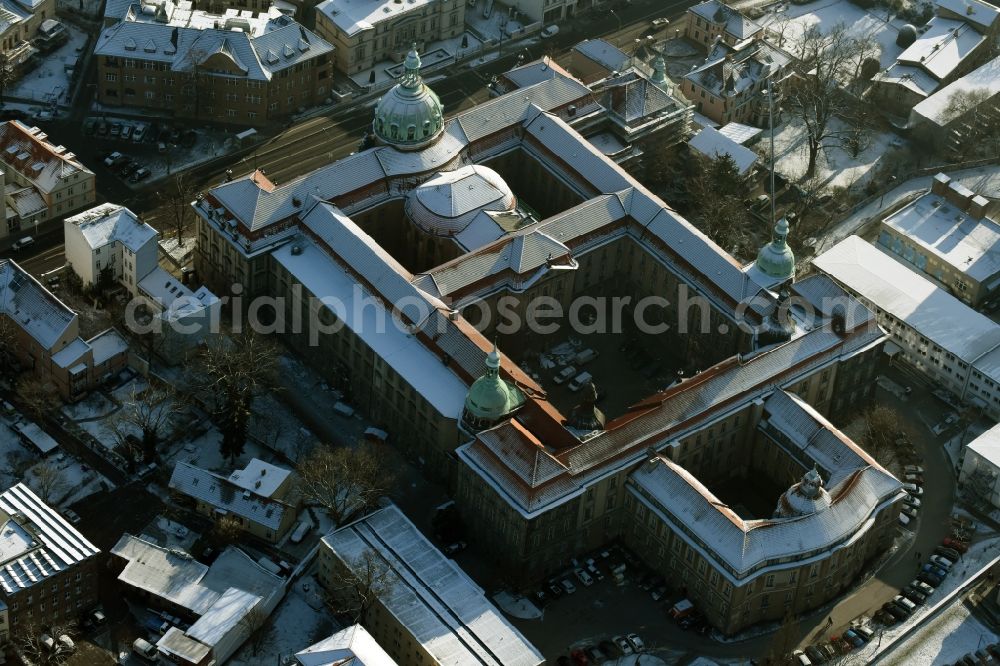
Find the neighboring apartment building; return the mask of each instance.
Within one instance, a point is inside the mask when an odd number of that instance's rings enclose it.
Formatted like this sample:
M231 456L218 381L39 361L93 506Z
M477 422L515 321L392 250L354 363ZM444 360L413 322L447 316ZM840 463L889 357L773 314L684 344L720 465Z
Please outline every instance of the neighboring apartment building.
M963 447L959 482L959 486L968 501L984 503L987 510L1000 506L1000 424L996 424Z
M914 136L923 142L931 151L948 152L962 156L974 153L981 141L991 142L995 152L1000 150L1000 57L996 57L973 71L945 86L913 107L909 121Z
M734 122L767 127L771 101L763 94L774 82L782 79L792 59L788 54L772 46L761 38L741 43L735 48L724 41L716 42L712 47L706 60L684 76L679 90L696 106L697 112L722 125ZM781 86L775 83L773 109L780 109L782 98Z
M569 66L569 72L579 80L589 86L595 82L605 79L614 74L622 73L631 66L633 61L632 57L603 39L588 39L576 44L571 51L571 60Z
M102 105L171 111L178 118L256 127L322 103L329 96L332 82L331 44L273 8L263 15L247 10L228 9L221 16L194 9L188 0L177 3L161 0L156 4L128 5L116 23L102 30L95 47L98 72L97 96Z
M989 36L995 37L1000 36L1000 8L988 2L981 0L935 0L936 12L940 17L964 21L974 25L977 30Z
M109 329L85 341L79 334L79 319L76 313L63 303L12 260L0 260L0 317L15 326L16 354L23 370L33 372L41 378L51 380L61 397L71 401L78 400L92 387L125 367L127 361L128 343L116 330Z
M361 570L370 557L387 582L385 588L360 620L371 635L400 666L415 666L429 664L482 664L490 666L538 666L546 662L542 656L487 598L485 594L452 559L445 557L393 503L324 536L319 545L317 578L332 598L333 607L349 612L357 601L352 595L353 586L339 584L347 570Z
M333 57L338 70L349 75L374 67L377 63L388 61L402 62L414 43L420 51L430 43L459 36L465 31L466 0L408 0L402 3L391 0L325 0L316 6L316 32L334 46Z
M56 17L56 0L3 0L0 4L0 50L7 59L5 66L15 74L28 63L30 59L38 54L38 50L32 44L44 22Z
M396 663L375 640L373 636L359 623L347 627L295 654L295 661L288 666L396 666Z
M64 220L65 261L85 286L95 285L103 273L138 299L158 320L153 332L157 334L156 352L167 361L177 362L215 331L220 317L221 301L205 286L193 291L159 265L159 232L143 222L129 209L115 204L106 203Z
M815 267L832 278L873 310L894 344L885 349L890 356L913 367L965 403L981 409L990 419L1000 420L1000 325L966 305L896 259L856 236L850 236L812 261Z
M966 21L934 16L916 37L916 41L905 49L891 66L875 75L869 95L885 110L898 116L909 117L912 109L947 84L957 79L981 64L990 53L991 41L972 24Z
M111 550L110 567L118 572L117 579L126 594L147 606L174 615L191 624L187 629L169 625L156 645L162 663L172 663L184 666L207 666L225 663L261 623L247 618L252 613L268 618L285 594L285 580L265 569L237 547L227 547L209 566L195 560L192 555L178 548L162 547L146 538L125 533Z
M235 518L242 530L270 543L277 543L295 522L300 508L299 496L293 485L290 471L253 458L244 469L235 471L227 478L184 462L177 462L168 486L172 491L193 501L197 511L214 520L227 516Z
M730 47L760 34L763 28L752 20L744 16L737 10L728 6L719 0L707 0L688 8L685 27L685 37L700 44L710 50L717 38Z
M523 23L542 22L546 24L572 18L577 12L588 8L593 4L591 0L510 0L505 4L517 10L517 19Z
M985 216L989 201L981 195L977 195L957 181L952 181L946 174L940 173L934 177L930 191L880 222L877 245L950 291L953 295L975 308L995 294L1000 284L1000 225Z
M47 626L72 624L86 611L98 603L99 570L98 562L100 551L69 523L22 482L0 493L0 527L3 537L0 559L0 615L6 615L6 628L0 623L0 649L4 649L13 635L29 631L41 631Z
M0 161L4 168L4 190L7 212L5 224L0 225L0 238L15 237L34 232L37 224L66 215L93 203L95 199L95 175L62 145L54 145L39 128L27 126L19 121L14 120L0 123Z

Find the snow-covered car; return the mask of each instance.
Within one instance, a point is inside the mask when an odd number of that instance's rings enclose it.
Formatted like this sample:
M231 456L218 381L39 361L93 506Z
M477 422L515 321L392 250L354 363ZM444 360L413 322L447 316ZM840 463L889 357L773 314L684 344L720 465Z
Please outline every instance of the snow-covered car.
M924 474L924 467L917 465L906 465L904 468L904 473L915 474Z
M933 564L949 572L955 563L950 560L940 555L930 555L929 561Z
M644 643L638 635L634 633L630 633L626 635L626 639L636 652L641 652L644 648Z
M921 501L917 498L909 495L902 501L907 505L916 509L919 509L921 505Z
M903 489L907 491L911 496L917 497L921 497L923 493L922 487L912 483L903 483Z
M574 569L574 574L577 578L584 586L588 587L592 585L594 581L592 577L586 572L581 568Z
M81 521L81 517L75 512L69 509L65 509L63 513L65 517L69 522L73 524L77 524Z
M623 655L633 654L634 650L629 642L625 636L617 636L613 638L614 642L621 651Z
M105 165L108 167L113 167L122 163L128 159L121 153L117 151L114 151L107 156L104 160Z

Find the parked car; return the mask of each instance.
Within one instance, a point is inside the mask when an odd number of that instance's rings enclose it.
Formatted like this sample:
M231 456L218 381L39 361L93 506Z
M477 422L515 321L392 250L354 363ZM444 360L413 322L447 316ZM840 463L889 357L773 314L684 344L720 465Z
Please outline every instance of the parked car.
M565 592L564 588L556 581L549 581L547 588L552 597L555 598L561 597Z
M897 622L907 619L909 615L906 611L897 606L892 601L886 603L882 606L881 610L895 618Z
M121 139L125 141L131 140L133 130L133 126L129 124L123 124L121 131Z
M944 557L935 554L930 556L929 561L937 566L938 566L946 571L950 571L954 564L954 562Z
M922 566L922 572L930 573L938 577L943 580L947 575L948 571L931 563L928 563Z
M117 166L123 163L129 159L121 153L117 151L112 151L104 160L105 165L110 168Z
M935 592L935 588L931 586L926 583L919 580L915 580L911 582L910 586L916 589L921 591L925 596L929 596Z
M884 626L892 626L899 622L899 618L894 615L889 613L884 609L880 609L873 614L873 619Z
M900 525L904 527L908 527L912 521L911 521L910 517L902 513L898 517L898 521Z
M867 627L862 625L857 626L851 628L869 643L874 636L874 631Z
M109 131L109 124L103 120L99 120L97 126L97 135L103 137L108 135Z
M851 629L844 632L844 638L852 644L854 648L859 648L865 645L866 641L858 633Z
M922 605L926 602L927 596L922 591L907 585L902 591L902 595L917 605Z
M567 366L553 376L553 381L557 384L562 384L571 379L576 375L577 371L574 366Z
M908 495L903 501L905 505L909 506L915 509L919 509L921 505L921 501L918 498Z
M133 133L132 138L133 142L137 143L141 143L144 139L148 130L148 126L142 122L141 124L137 125Z
M917 465L906 465L904 468L904 473L911 474L917 474L921 475L924 474L924 470L921 466Z
M584 586L588 587L592 585L594 581L592 577L580 567L574 569L573 573L577 578Z
M638 635L634 633L630 633L626 635L626 639L630 645L631 645L635 652L640 652L645 648L644 643Z
M815 646L809 646L804 649L806 654L814 664L821 664L827 661L825 654Z
M631 645L628 641L625 636L617 636L613 638L614 643L616 644L623 655L633 654L634 651Z
M922 487L916 484L912 483L904 483L903 488L911 495L917 497L921 497L923 493Z
M917 516L917 511L912 507L907 505L900 508L901 514L907 516L912 520L916 520Z
M898 595L890 602L905 612L907 616L913 613L916 609L916 604L910 600L901 595Z
M66 518L69 522L73 524L77 524L81 521L81 517L75 512L67 508L63 513Z
M151 173L149 169L145 167L141 167L130 176L129 181L132 183L137 183L150 177Z
M664 598L668 592L668 588L665 585L661 585L651 590L650 594L653 601L658 602Z
M943 546L953 549L960 553L965 553L968 549L968 544L952 537L945 537L942 542Z
M118 122L111 123L110 133L111 139L116 139L120 137L122 129L122 124Z
M566 593L571 594L575 592L577 588L573 584L568 578L565 578L560 581L560 583L563 589Z
M540 34L543 39L547 39L552 37L559 33L559 26L552 24L543 29Z
M140 163L134 160L131 160L123 166L119 172L119 176L122 178L126 178L130 176L142 166Z
M917 577L918 580L936 588L942 583L943 577L935 574L929 571L921 571Z
M89 117L85 119L83 124L83 128L85 135L90 136L94 134L96 130L97 124L96 118Z
M924 484L923 476L919 474L906 473L904 476L904 482L911 483L920 486Z

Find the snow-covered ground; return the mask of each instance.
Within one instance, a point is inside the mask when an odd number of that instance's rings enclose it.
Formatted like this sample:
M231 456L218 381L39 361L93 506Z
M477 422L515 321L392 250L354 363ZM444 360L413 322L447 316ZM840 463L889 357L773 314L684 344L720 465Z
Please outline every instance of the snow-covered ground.
M956 608L944 613L942 618L937 618L908 640L908 644L897 648L890 663L927 665L947 663L948 657L954 662L968 650L975 650L980 634L976 632L971 647L962 648L948 636L953 633L972 636L979 622L967 615L954 615ZM916 612L906 621L885 629L881 641L883 645L912 627L912 623L920 621L928 609L966 582L974 574L1000 554L1000 539L995 534L973 544L930 598L925 606L919 606ZM876 640L834 662L844 665L866 664L874 653L879 641ZM983 645L996 640L995 633L985 629L987 638ZM918 659L915 655L931 656L928 660ZM963 630L958 629L967 622L973 622ZM941 621L947 622L944 630L940 626ZM954 604L958 608L965 607L959 602ZM909 654L910 658L900 658L905 654Z
M196 238L193 233L183 236L181 242L179 243L174 232L168 229L160 239L159 244L161 251L168 255L178 264L183 265L189 260L193 253L196 243Z
M110 489L115 486L103 476L69 455L62 453L54 453L31 467L23 475L23 481L51 505L60 508L66 508L102 490L101 481Z
M258 666L262 664L282 663L280 658L300 651L339 630L331 618L321 596L321 589L313 576L304 576L293 585L272 615L258 654L254 656L251 644L245 644L228 663L232 666Z
M30 464L29 452L21 443L19 436L4 422L0 422L0 487L6 489L20 481L22 476L21 471Z
M61 411L72 420L77 421L101 418L107 416L117 410L116 406L99 391L92 391L80 402L64 405Z
M969 608L960 601L955 601L951 608L930 622L907 641L906 645L894 652L884 663L889 664L931 666L943 666L953 664L962 656L998 640L997 633L971 615Z
M870 36L876 40L881 47L880 62L882 68L888 67L903 50L894 43L899 29L905 23L897 19L887 20L886 10L882 7L866 10L846 0L819 0L801 5L782 3L776 6L776 11L769 12L758 21L776 37L776 42L780 47L794 55L798 54L803 34L811 27L816 26L826 35L841 23L846 27L850 35L861 38Z
M26 74L5 91L5 98L9 97L38 102L57 102L65 105L71 98L69 69L83 59L82 55L87 41L87 34L72 24L62 22L71 36L66 44L51 53L41 57L38 66Z
M305 427L286 405L270 394L256 398L252 408L250 430L266 447L280 452L291 460L296 461L305 456L317 443L317 439L309 429Z
M821 149L817 158L816 176L825 188L840 187L861 187L871 178L877 165L898 143L898 138L890 132L869 132L866 147L854 158L842 147L837 136L826 140L827 146ZM808 164L808 147L806 129L801 120L785 113L787 121L775 128L775 155L778 172L793 180L799 179L806 171ZM830 121L831 129L838 132L846 132L849 126L836 116Z

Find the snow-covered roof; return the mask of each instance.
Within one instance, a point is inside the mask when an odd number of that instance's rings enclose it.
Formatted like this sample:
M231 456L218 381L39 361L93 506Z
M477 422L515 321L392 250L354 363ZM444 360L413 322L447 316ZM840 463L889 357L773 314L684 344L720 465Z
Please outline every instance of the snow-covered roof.
M261 597L244 590L233 587L226 590L185 633L189 637L207 646L214 647L218 644L243 621L244 617L249 613L262 601Z
M209 291L203 287L197 292L193 292L178 279L158 265L138 281L137 287L139 291L158 304L162 310L161 315L169 320L177 320L183 317L191 315L211 306L218 299Z
M353 624L295 654L295 658L300 666L396 666L396 662L389 656L361 624Z
M6 596L40 583L44 584L46 579L75 565L97 555L100 551L92 544L65 519L23 483L18 483L0 494L0 507L2 522L0 528L0 587ZM32 533L27 531L24 526L30 526Z
M15 171L45 194L60 186L68 179L77 174L93 176L93 172L83 166L72 152L67 151L64 146L57 146L47 140L48 136L37 127L30 127L16 120L12 120L0 123L0 159L6 167Z
M884 83L900 85L924 97L932 95L940 87L940 82L921 68L896 62L885 70L878 73L872 80Z
M739 144L745 145L761 134L763 130L759 128L735 122L729 122L718 130L720 133Z
M147 243L156 240L158 232L150 226L141 221L132 211L125 207L109 203L105 203L66 219L67 223L77 227L92 250L118 241L135 253Z
M765 41L754 40L735 46L731 46L723 42L716 42L703 63L683 76L691 82L717 96L724 97L738 96L751 89L760 81L772 76L790 63L791 57L783 51L772 46Z
M46 350L51 350L76 322L76 314L46 289L32 276L22 269L12 260L0 260L0 314L6 314L20 327L28 333Z
M93 366L99 366L115 356L127 352L129 348L128 342L115 328L110 328L96 335L86 342L93 352Z
M1000 94L1000 57L997 57L962 77L942 88L926 99L917 104L913 109L913 117L918 120L922 119L943 127L955 119L951 114L954 110L949 111L949 107L955 94L959 96L973 94L982 95L984 102L991 99ZM969 110L962 107L962 111Z
M624 70L629 64L631 60L630 56L603 39L589 39L578 43L572 49L575 53L579 53L612 73Z
M977 454L983 459L989 462L996 467L1000 469L1000 424L996 424L988 430L977 437L967 445L967 448Z
M207 612L228 589L237 588L261 597L267 597L282 584L283 580L262 568L240 549L231 546L220 554L210 567L198 562L188 553L179 549L161 547L143 538L125 533L110 552L129 561L118 578L121 582L182 607L199 616Z
M701 130L689 140L689 146L699 153L713 159L727 154L733 161L740 175L746 174L758 160L755 152L741 145L715 129L707 127Z
M717 0L706 0L690 8L687 10L714 24L725 23L725 31L737 40L747 39L761 30L761 26L743 15L737 10L727 6Z
M189 496L263 526L271 530L278 530L286 511L292 511L292 507L281 501L261 496L245 490L228 479L212 472L181 461L176 463L169 484L169 488Z
M813 260L813 265L862 298L907 324L933 343L955 355L964 362L970 364L1000 345L1000 325L971 308L879 249L856 236L850 236Z
M395 505L389 505L360 520L332 532L321 541L345 566L352 566L368 551L378 556L379 565L389 573L390 586L378 600L429 654L434 662L443 666L464 666L468 664L487 664L499 666L533 666L544 663L544 658L492 604L482 591L454 561L445 557Z
M312 242L305 241L294 245L286 245L274 252L273 257L281 265L316 298L327 299L337 317L424 398L430 402L439 413L456 419L461 414L468 386L433 353L416 338L407 332L403 323L375 298L375 306L356 307L363 298L371 298L345 268ZM297 245L299 252L292 252ZM339 310L333 304L342 306Z
M51 360L57 366L64 369L69 368L79 363L81 360L91 349L90 345L79 336L59 351L52 355Z
M13 427L23 437L34 445L42 455L44 455L58 448L58 443L46 432L37 424L31 421L21 421L14 424Z
M213 648L187 636L177 627L171 626L156 644L157 650L169 656L175 657L178 663L188 663L201 664L211 653Z
M990 3L980 0L935 0L935 4L940 8L954 13L964 20L974 24L985 31L994 25L1000 15L1000 9Z
M166 63L171 71L184 72L203 66L215 69L235 68L248 80L269 81L277 73L332 51L334 47L318 36L273 8L254 17L253 12L228 9L222 16L199 11L177 10L164 22L142 12L126 14L125 20L102 30L93 52L97 55Z
M974 29L972 25L964 22L935 16L927 23L928 29L917 37L916 41L902 52L897 58L897 63L921 68L940 81L947 77L971 54L986 40L985 36Z
M498 173L487 167L479 165L468 165L453 171L441 172L418 186L408 195L406 205L407 216L425 231L437 235L453 236L464 230L482 210L503 211L512 209L516 203L516 197Z
M369 0L325 0L316 6L316 11L324 14L338 28L350 37L366 30L371 30L381 23L399 21L403 15L416 11L423 16L427 6L433 4L435 0L409 0L405 2L373 2Z
M233 471L230 475L229 480L236 485L264 497L271 497L275 492L291 475L291 471L266 462L256 458L252 458L244 469Z
M555 78L563 78L569 80L578 81L569 72L548 56L542 58L511 69L500 75L516 88L525 88Z
M4 188L7 199L8 207L23 219L28 219L37 214L45 211L47 206L40 191L33 185L22 187L15 183L7 182Z
M1000 273L1000 225L985 217L977 218L955 206L944 196L929 192L883 220L883 224L901 234L909 241L953 267L955 271L962 273L979 282L985 282ZM952 185L960 185L953 180Z

